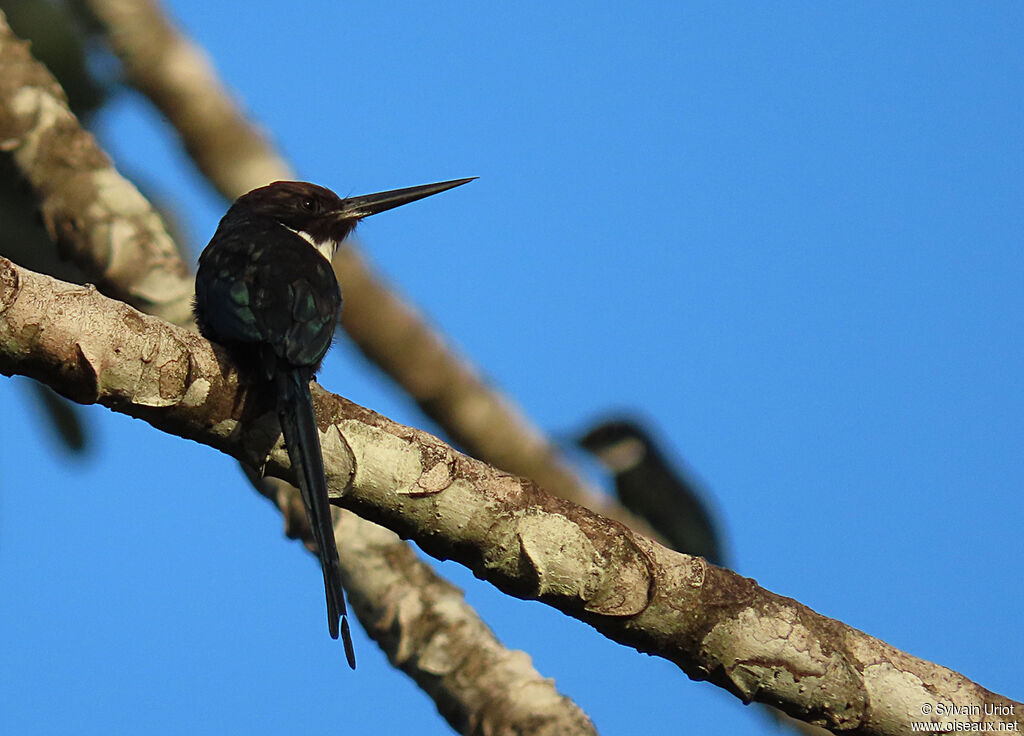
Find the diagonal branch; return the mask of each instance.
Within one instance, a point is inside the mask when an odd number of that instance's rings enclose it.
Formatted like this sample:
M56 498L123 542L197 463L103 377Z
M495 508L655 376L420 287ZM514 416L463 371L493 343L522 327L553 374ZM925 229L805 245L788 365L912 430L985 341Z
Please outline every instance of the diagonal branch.
M176 128L186 149L200 170L228 200L232 200L256 187L281 179L295 179L294 172L275 152L263 132L247 120L220 80L203 50L172 26L157 3L149 0L87 0L86 6L104 28L111 46L121 60L130 83L151 100Z
M616 642L671 660L692 678L709 680L745 701L768 702L803 720L850 734L904 735L928 703L952 703L994 728L1015 730L1024 705L990 692L950 669L921 660L791 600L758 587L754 581L666 548L584 508L549 495L529 480L514 477L458 452L433 437L314 387L332 500L411 539L436 558L456 560L512 596L539 600L589 624ZM291 474L268 399L240 381L226 354L197 335L140 313L91 290L58 282L0 259L0 372L32 376L80 402L100 404L147 421L156 428L207 444L250 464L269 453L268 473L285 478Z
M46 228L65 256L73 259L106 293L181 326L191 322L192 279L158 213L130 182L121 177L91 134L85 131L69 108L63 91L47 69L30 55L28 44L16 38L0 11L0 148L11 153L15 162L37 194Z

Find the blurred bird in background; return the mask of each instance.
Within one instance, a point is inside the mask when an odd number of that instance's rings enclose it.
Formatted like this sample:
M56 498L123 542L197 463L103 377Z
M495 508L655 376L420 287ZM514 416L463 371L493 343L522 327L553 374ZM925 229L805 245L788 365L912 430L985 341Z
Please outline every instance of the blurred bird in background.
M577 444L600 462L613 475L615 491L622 504L632 513L643 518L677 551L703 557L716 566L729 566L722 539L705 495L691 475L672 465L649 431L638 420L620 416L601 421L577 438Z

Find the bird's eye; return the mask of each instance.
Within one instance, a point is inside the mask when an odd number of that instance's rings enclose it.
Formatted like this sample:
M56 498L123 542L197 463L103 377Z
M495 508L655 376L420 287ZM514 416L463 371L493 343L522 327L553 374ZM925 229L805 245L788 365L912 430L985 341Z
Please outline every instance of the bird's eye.
M303 200L302 204L305 209L311 211L316 211L316 203L314 199L310 198L307 198Z

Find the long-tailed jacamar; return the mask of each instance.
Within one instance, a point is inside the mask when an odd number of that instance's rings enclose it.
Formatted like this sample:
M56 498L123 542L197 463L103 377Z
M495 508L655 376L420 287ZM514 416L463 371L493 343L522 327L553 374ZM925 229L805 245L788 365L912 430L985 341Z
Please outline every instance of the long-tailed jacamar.
M330 635L337 640L340 628L349 665L355 667L321 451L309 385L330 345L342 304L342 295L330 262L338 246L362 218L456 187L472 179L462 179L342 199L330 190L312 183L281 181L253 190L237 199L223 217L213 237L201 255L196 280L195 316L202 335L227 347L243 367L249 367L258 379L275 386L277 410L288 454L306 508L323 571Z

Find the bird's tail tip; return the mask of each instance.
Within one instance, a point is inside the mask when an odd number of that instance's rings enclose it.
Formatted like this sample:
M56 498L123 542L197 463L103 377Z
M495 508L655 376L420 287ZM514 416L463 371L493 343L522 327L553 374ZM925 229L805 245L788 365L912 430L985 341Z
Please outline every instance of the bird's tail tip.
M356 670L356 660L347 616L343 616L341 620L341 632L347 663L352 670Z
M356 670L356 663L353 645L346 607L344 601L343 594L339 592L339 601L328 596L328 609L329 629L331 637L336 640L340 637L343 643L347 662L351 669Z

